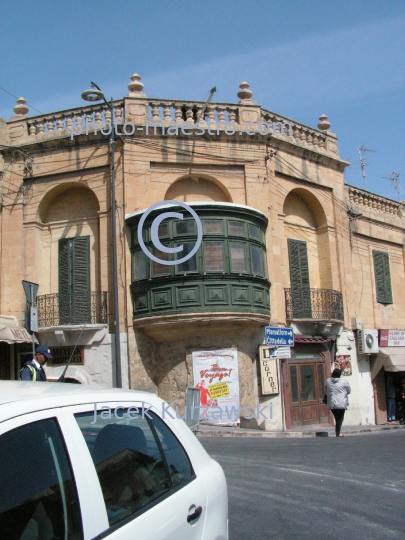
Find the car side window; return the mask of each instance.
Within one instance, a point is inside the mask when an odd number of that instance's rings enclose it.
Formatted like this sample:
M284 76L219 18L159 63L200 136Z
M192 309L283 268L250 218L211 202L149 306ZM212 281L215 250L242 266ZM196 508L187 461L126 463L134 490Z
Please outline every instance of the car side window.
M110 526L143 509L169 491L171 486L168 470L152 430L146 418L128 418L126 410L119 410L119 420L115 417L104 419L102 411L94 424L94 413L82 413L75 416L91 454L100 481Z
M50 540L56 538L62 538L68 540L83 540L81 514L74 479L64 443L56 419L50 418L13 429L0 436L0 529L2 536L8 540Z
M185 451L178 440L164 422L155 415L152 415L152 423L155 428L167 462L173 486L176 486L194 477L194 473L189 459Z

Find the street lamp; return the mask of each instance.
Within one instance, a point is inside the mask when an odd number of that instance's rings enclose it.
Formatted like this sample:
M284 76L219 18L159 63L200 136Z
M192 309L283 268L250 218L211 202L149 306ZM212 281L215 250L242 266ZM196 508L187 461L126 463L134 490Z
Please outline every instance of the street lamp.
M112 125L111 134L109 142L110 148L111 178L112 218L112 238L113 260L113 287L114 309L114 325L115 347L116 375L116 387L121 388L122 386L121 368L120 347L119 319L118 300L118 284L117 261L116 226L116 210L115 187L115 173L114 150L115 145L114 128L114 113L113 98L109 104L102 91L95 83L91 82L91 88L83 92L81 96L84 100L92 102L103 100L112 112Z

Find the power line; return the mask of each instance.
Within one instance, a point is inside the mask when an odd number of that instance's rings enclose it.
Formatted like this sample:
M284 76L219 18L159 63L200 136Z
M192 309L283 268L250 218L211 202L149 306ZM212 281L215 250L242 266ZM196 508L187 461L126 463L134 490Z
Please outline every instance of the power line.
M20 99L18 97L13 94L9 92L5 89L1 87L0 86L0 90L2 90L16 99ZM41 114L46 114L41 111L40 111L28 103L26 101L26 105L33 109Z

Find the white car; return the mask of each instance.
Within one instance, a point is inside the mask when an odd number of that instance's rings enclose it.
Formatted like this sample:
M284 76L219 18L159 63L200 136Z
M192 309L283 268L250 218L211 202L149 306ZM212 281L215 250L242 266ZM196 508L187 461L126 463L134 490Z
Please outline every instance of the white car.
M174 411L156 395L138 391L110 389L63 383L0 381L0 538L7 540L86 540L107 538L113 540L228 540L228 504L226 480L221 466L210 457L184 422L176 417Z

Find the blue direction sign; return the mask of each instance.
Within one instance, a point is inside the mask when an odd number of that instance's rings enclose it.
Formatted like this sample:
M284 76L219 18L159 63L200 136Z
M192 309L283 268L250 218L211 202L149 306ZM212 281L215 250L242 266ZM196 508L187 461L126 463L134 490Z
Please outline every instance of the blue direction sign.
M266 345L278 347L279 346L283 346L294 347L294 334L292 328L280 327L271 327L265 326L265 333Z

